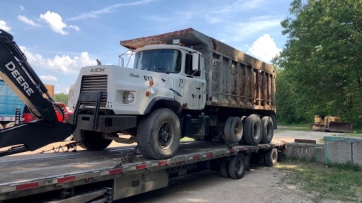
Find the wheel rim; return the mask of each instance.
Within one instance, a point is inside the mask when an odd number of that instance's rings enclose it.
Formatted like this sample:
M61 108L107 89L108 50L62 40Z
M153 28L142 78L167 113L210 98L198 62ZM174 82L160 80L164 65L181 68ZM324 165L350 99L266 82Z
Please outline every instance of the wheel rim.
M274 160L272 161L277 160L277 153L276 152L278 151L273 150L272 155L272 160Z
M161 149L168 149L172 145L174 138L174 133L172 128L169 122L163 122L160 127L158 133L158 143Z
M244 163L243 159L239 158L236 163L235 170L235 172L239 174L243 172L244 164Z

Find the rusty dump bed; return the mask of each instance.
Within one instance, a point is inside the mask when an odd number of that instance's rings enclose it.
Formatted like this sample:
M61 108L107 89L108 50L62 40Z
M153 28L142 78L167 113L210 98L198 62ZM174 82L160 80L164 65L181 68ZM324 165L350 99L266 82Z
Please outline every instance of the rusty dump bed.
M188 47L190 47L203 53L205 58L205 64L207 75L207 105L216 106L232 107L250 109L276 111L275 94L275 72L273 66L246 54L217 40L191 28L186 29L158 35L122 41L120 42L122 46L132 50L151 44L156 44L160 42L171 44L173 39L180 39L181 43Z
M237 146L229 148L222 143L214 142L186 142L181 144L177 154L173 157L165 160L156 160L144 159L141 155L137 155L134 162L121 164L122 160L132 147L123 147L109 148L103 151L85 151L41 154L4 157L0 158L0 201L11 198L15 198L33 194L86 184L99 181L111 180L116 177L124 176L129 174L132 175L140 171L148 170L153 171L169 168L217 158L231 156L243 151L254 152L262 150L270 149L274 147L283 147L284 143L263 144L256 146Z

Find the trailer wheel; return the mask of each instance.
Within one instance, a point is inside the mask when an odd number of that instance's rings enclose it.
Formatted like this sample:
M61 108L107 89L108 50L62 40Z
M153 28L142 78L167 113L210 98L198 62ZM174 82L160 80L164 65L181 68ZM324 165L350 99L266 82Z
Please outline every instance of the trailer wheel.
M262 138L261 123L261 121L258 115L254 114L252 114L246 118L244 126L244 132L245 142L250 145L255 145L259 144Z
M241 118L237 117L228 117L228 118L225 124L224 129L225 140L229 143L238 143L241 139L243 135L243 124Z
M103 136L101 132L89 131L77 129L73 132L73 137L75 141L80 143L80 147L84 148L85 149L93 151L97 151L102 150L106 148L111 144L112 140L110 140L103 138Z
M271 143L272 139L273 139L274 129L273 122L271 118L272 117L266 116L264 117L263 117L261 121L262 125L262 136L261 143Z
M219 166L219 172L222 177L226 177L227 178L229 177L228 172L228 162L226 158L222 158L220 161Z
M181 137L180 122L178 118L175 113L171 110L166 108L156 110L149 115L142 119L138 126L137 133L137 140L139 147L140 151L144 157L148 158L157 159L162 159L172 157L176 152L179 146L180 139Z
M265 165L268 166L275 166L277 164L278 156L278 152L276 148L274 148L265 152Z
M244 154L240 153L238 155L231 157L231 160L229 161L228 168L228 173L230 177L230 178L235 179L240 179L244 176L245 170L245 158Z
M265 151L259 151L256 155L256 160L258 165L266 166L264 165L266 165L265 162Z

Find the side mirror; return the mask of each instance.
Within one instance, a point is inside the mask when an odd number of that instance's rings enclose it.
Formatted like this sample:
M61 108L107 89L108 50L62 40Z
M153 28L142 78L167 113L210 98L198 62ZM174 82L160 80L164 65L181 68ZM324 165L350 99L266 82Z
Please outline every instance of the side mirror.
M199 54L194 54L192 58L192 71L198 71L200 70L199 63Z

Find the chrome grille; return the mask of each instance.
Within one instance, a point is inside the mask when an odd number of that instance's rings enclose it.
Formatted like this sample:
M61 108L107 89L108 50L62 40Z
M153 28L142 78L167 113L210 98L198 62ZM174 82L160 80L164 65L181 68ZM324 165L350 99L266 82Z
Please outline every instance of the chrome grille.
M106 106L107 98L107 84L108 80L107 79L107 75L87 75L82 77L81 92L89 92L102 91L102 94L100 107L104 107ZM95 105L90 103L89 104L84 103L84 104L89 105Z

